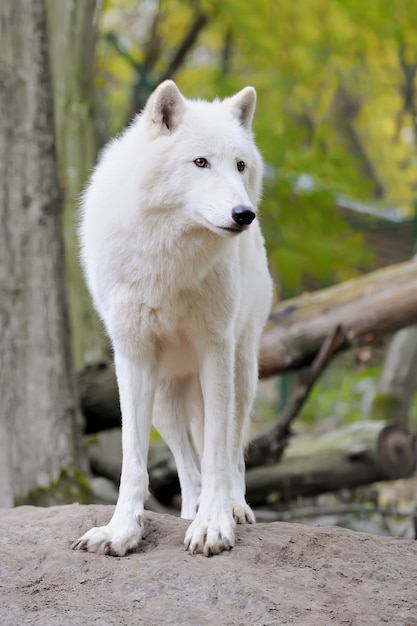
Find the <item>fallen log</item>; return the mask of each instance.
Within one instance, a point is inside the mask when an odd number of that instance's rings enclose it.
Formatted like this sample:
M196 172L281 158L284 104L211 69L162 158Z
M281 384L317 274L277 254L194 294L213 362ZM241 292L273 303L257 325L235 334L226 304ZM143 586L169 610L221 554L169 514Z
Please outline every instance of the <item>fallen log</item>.
M402 427L379 421L364 421L353 423L322 435L300 435L292 438L279 463L249 468L246 473L247 501L256 506L267 501L274 493L280 501L286 501L302 496L311 496L372 483L379 481L411 477L416 467L416 447L415 436ZM250 454L247 465L251 464Z
M350 347L370 344L386 334L394 332L400 328L417 323L417 262L413 260L382 269L332 287L285 301L271 313L269 323L262 337L260 352L260 377L282 374L308 366L312 363L326 338L339 326L343 331L343 338L334 354ZM91 433L113 427L120 423L120 414L117 387L113 365L109 363L98 363L86 367L78 376L82 407L86 420L86 432Z
M82 410L85 420L85 430L86 434L90 434L119 427L121 426L121 418L118 389L114 366L112 362L99 362L87 366L78 374L78 388L80 396Z
M249 442L247 452L247 460L246 465L254 466L279 461L292 435L290 426L306 401L314 384L339 348L344 339L343 329L338 325L330 336L329 335L316 356L303 382L297 388L275 422Z
M338 325L344 329L345 340L338 349L342 350L354 346L368 345L382 336L417 322L417 261L413 261L390 266L332 287L285 301L271 313L268 326L263 334L260 349L260 377L266 377L283 373L310 365L325 339Z
M256 506L264 504L273 496L284 502L302 496L310 496L373 483L377 481L410 477L416 468L416 455L415 436L402 427L379 421L364 421L351 424L321 435L299 435L292 437L279 463L262 465L255 444L250 445L247 463L246 481L248 502ZM149 464L150 486L151 493L164 505L170 506L172 499L179 494L179 483L172 455L168 451ZM121 456L116 460L95 452L93 445L90 450L93 471L112 480L117 484L120 476ZM252 442L260 441L263 437L257 436Z

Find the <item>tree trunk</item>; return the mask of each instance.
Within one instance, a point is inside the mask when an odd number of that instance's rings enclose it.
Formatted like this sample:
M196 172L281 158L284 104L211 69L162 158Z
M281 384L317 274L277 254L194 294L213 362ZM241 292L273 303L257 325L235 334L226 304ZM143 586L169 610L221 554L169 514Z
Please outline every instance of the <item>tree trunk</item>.
M417 325L399 331L395 334L387 350L385 357L381 376L371 405L371 418L390 420L400 425L408 425L410 408L414 392L417 386Z
M42 0L2 0L0 7L0 181L0 328L0 506L10 506L25 499L28 493L40 487L45 488L58 479L63 469L78 467L82 459L80 444L81 420L75 397L72 365L70 356L64 273L61 198L57 177L54 132L53 105L50 79L44 4Z
M73 356L76 368L81 368L85 362L102 358L108 348L108 340L92 307L90 296L86 289L80 266L76 230L78 200L96 160L97 150L96 132L94 122L94 53L96 37L95 24L96 0L76 0L66 1L46 0L50 57L52 72L55 110L55 126L59 167L64 197L64 232L66 248L66 272L69 289L69 303Z

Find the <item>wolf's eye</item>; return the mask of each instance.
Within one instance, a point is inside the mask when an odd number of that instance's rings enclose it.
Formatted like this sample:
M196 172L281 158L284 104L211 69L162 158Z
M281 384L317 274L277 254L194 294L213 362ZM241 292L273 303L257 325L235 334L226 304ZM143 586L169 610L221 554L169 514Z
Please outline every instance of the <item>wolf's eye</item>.
M208 166L208 162L206 158L201 157L196 159L195 158L194 163L195 165L200 168L204 168Z
M237 164L237 168L239 172L243 172L245 169L246 165L244 161L238 161Z

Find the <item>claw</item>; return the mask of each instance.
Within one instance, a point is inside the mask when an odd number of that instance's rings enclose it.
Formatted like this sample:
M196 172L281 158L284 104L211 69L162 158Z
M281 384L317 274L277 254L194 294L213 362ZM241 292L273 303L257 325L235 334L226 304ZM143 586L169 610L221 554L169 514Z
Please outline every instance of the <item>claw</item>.
M232 546L228 538L226 537L222 537L222 540L225 550L230 550Z
M83 541L80 539L78 539L72 543L71 548L73 550L85 550L87 542L85 540Z
M255 523L255 517L252 511L249 506L235 505L233 508L233 515L234 519L237 524L243 524L247 523L251 524Z

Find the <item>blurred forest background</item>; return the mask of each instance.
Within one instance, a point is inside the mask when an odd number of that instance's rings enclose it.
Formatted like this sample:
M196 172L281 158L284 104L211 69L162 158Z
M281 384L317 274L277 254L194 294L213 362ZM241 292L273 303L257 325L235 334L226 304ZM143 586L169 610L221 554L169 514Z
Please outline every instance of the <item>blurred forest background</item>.
M101 0L35 0L37 26L45 24L44 35L52 78L50 89L53 103L66 252L66 267L71 333L71 359L78 372L109 361L109 346L91 308L78 264L75 229L78 199L102 146L125 126L143 106L154 87L165 78L173 78L187 97L225 97L251 83L259 95L254 130L266 167L261 217L272 271L280 300L357 277L363 273L412 259L416 238L417 160L417 3L401 0L360 3L355 0L263 0L253 3L230 0ZM319 433L375 418L372 408L385 371L391 386L399 363L406 363L401 392L406 398L401 409L401 425L412 430L417 420L416 382L417 332L413 326L401 332L399 353L388 355L388 340L341 355L322 376L297 419L295 430ZM304 375L298 373L263 383L254 418L254 435L275 419ZM406 499L395 490L393 514L412 523L417 503L417 488L408 486ZM18 30L27 2L5 0L2 23ZM94 435L89 441L97 470L103 443ZM260 504L280 505L279 490L270 488ZM359 498L384 506L392 500L368 492ZM15 43L10 35L3 39L4 50ZM399 510L398 500L405 500L405 513ZM25 500L22 490L12 502ZM350 505L358 497L349 492ZM12 53L6 55L12 68Z

